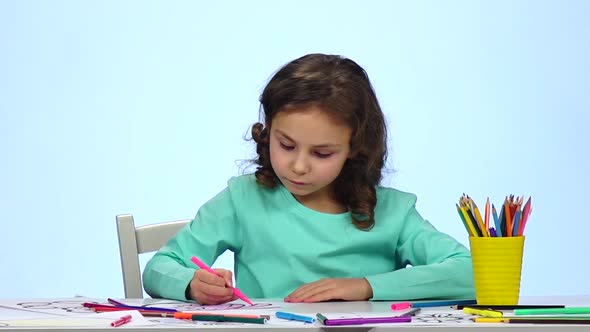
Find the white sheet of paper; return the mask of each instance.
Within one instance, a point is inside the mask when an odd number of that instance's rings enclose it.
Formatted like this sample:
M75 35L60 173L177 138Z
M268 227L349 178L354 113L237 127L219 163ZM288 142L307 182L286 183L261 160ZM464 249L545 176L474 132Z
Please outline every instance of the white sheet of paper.
M52 315L66 316L87 315L94 312L88 308L83 307L83 303L87 302L98 303L105 303L105 301L90 298L76 297L74 298L63 298L41 299L12 299L0 300L0 307Z
M137 311L119 311L117 312L109 312L87 315L67 316L59 316L40 318L25 318L5 320L0 320L0 327L86 327L109 327L112 322L126 315L131 315L132 317L131 321L122 326L128 327L156 325L156 324L146 319Z

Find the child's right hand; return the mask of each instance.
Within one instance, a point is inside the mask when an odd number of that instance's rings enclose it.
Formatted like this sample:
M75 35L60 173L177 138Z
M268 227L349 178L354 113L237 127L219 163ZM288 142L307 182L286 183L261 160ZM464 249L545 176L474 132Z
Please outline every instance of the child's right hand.
M194 275L189 284L189 294L191 298L201 304L206 305L220 304L232 301L237 299L233 292L232 285L233 287L232 276L232 272L224 269L213 269L220 277L201 269L195 271Z

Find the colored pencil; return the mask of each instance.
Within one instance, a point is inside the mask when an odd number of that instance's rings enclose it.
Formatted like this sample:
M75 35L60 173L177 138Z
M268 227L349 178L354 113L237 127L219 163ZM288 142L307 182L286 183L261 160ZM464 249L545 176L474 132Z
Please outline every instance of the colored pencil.
M198 321L203 321L226 322L234 322L243 323L260 324L264 324L268 321L264 318L253 318L235 317L224 315L193 315L191 320Z
M470 305L475 304L478 302L474 299L469 299L465 300L442 300L426 301L412 302L412 307L415 308L420 308L437 307L441 306L462 305Z
M515 309L514 312L515 315L549 315L564 314L568 315L573 314L590 314L590 307L568 307L564 308L546 308L524 309Z
M508 197L505 199L504 206L504 214L506 222L506 236L508 237L512 236L512 220L510 210L510 205Z
M489 233L488 228L484 223L484 222L477 206L474 201L470 198L470 204L476 219L480 228L481 228L483 236L488 237L489 237Z
M524 229L529 216L531 211L531 197L529 197L523 208L523 212L522 221L520 222L518 234L521 236L524 234Z
M474 228L470 221L469 222L468 217L463 209L457 204L456 203L456 207L462 221L470 237L471 236L475 236L478 234L477 233Z
M485 211L485 225L489 230L490 224L490 201L488 196L486 200Z
M472 305L457 305L451 306L452 309L456 309L460 310L466 307L475 308L489 309L496 310L506 310L523 309L546 308L565 308L565 305L552 305L548 304L540 305L496 305L474 304Z
M580 317L576 318L551 317L533 318L528 318L504 317L500 318L482 317L478 317L473 320L477 323L493 323L530 324L560 324L564 325L571 324L590 324L590 318L584 318Z
M529 216L532 210L531 197L524 204L524 196L520 196L510 195L506 196L498 211L495 205L491 203L490 198L486 196L485 207L483 218L477 205L473 199L464 193L460 198L458 204L455 204L460 218L470 237L512 237L523 236L525 227Z
M492 213L495 225L496 226L495 229L498 237L502 237L502 229L500 220L497 214L497 211L494 205L492 203Z

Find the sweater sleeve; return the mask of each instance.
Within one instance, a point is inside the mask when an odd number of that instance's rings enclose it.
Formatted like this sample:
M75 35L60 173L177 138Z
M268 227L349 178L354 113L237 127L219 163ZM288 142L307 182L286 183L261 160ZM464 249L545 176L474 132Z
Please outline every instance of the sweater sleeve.
M427 221L422 218L415 208L416 197L412 195L412 199L407 202L407 210L398 240L395 256L397 260L397 265L403 268L390 272L366 277L373 289L373 300L404 300L434 298L474 298L474 292L472 266L470 253L463 245L448 235L438 231Z
M191 256L196 256L209 266L226 250L239 251L241 244L241 236L229 188L227 188L200 208L194 220L184 227L159 250L148 262L143 273L143 282L146 292L153 297L180 300L186 300L185 291L196 270L196 266L190 261Z

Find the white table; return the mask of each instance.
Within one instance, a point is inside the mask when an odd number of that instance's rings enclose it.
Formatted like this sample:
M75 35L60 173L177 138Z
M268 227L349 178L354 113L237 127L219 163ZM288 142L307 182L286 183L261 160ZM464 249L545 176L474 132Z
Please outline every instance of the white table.
M334 330L355 331L422 331L431 330L439 332L499 331L508 328L510 332L523 331L590 331L590 325L507 324L503 323L495 323L485 324L468 322L461 310L453 310L448 307L440 307L438 308L426 308L410 323L381 325L383 324L335 327L322 326L319 322L313 325L293 325L289 323L278 325L276 320L274 324L258 325L245 324L241 325L193 325L192 323L176 324L164 323L159 322L155 325L145 326L125 326L124 329L136 332L147 331L151 332L158 331L183 332L189 329L214 329L218 331L241 331L239 332L268 330L303 332ZM336 302L305 304L284 304L278 300L266 299L255 299L254 303L276 303L280 306L286 305L279 309L263 309L264 313L270 313L279 310L290 311L314 316L319 312L326 314L333 313L347 313L351 312L362 313L391 313L389 307L392 302L371 301L365 302ZM522 297L520 304L562 304L568 306L590 306L590 296L557 296L553 297ZM0 327L0 332L9 331L30 331L53 330L114 331L110 326L100 327L66 327L46 326L12 327ZM0 322L8 318L15 309L7 308L8 301L0 300ZM156 302L152 305L158 306L158 300L148 299L144 300L127 300L129 304L136 304ZM443 316L440 320L444 322L436 322L438 316ZM42 299L49 302L55 299ZM31 315L35 316L35 312L31 311ZM245 310L240 313L249 313ZM102 298L99 302L105 302ZM34 306L32 310L37 310Z

